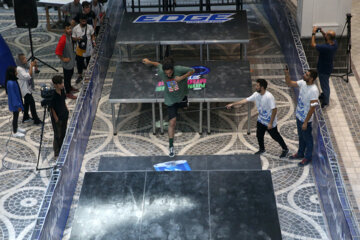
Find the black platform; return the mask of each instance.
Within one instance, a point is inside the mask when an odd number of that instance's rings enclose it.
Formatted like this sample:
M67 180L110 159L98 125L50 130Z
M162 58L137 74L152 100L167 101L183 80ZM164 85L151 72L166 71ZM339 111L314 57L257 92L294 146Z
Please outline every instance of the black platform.
M72 228L71 239L107 239L112 240L165 239L227 239L232 240L281 239L281 234L270 171L191 171L189 172L87 172L85 176Z
M188 97L190 102L225 102L238 101L251 95L252 89L250 70L250 65L248 61L206 61L202 62L193 60L191 61L176 62L176 65L189 66L204 66L210 69L210 72L202 77L207 79L206 86L203 90L196 90L189 89L189 93ZM157 84L161 80L157 75L157 69L154 67L147 66L139 62L130 62L132 63L120 62L117 67L116 73L114 77L109 100L110 103L147 103L164 102L164 93L155 91Z
M117 39L117 44L157 44L161 45L176 44L200 44L223 43L248 43L249 41L247 18L246 11L240 11L235 13L229 18L230 20L222 23L218 22L208 23L173 22L133 23L139 16L144 15L155 16L164 15L164 13L150 14L152 13L125 13L120 25L120 30ZM184 14L189 15L189 12L183 13L177 12L171 14ZM217 13L203 13L203 15L215 14ZM202 13L194 13L201 17Z
M158 163L170 161L175 160L187 160L188 163L191 169L200 171L204 170L208 171L215 170L261 170L261 161L259 155L249 154L242 154L240 155L213 155L201 156L197 155L191 156L178 156L174 159L167 156L154 156L126 157L101 157L98 170L101 171L154 171L153 165Z

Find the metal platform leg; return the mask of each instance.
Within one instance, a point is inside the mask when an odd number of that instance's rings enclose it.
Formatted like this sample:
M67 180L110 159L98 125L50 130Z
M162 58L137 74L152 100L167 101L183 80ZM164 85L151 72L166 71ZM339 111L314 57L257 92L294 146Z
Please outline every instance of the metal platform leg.
M209 135L211 133L210 120L210 102L207 102L207 128L208 130L207 131Z
M247 44L244 44L244 50L243 55L244 53L244 58L246 61L247 55Z
M160 59L160 45L156 45L156 61L158 61L159 63Z
M113 135L117 135L117 129L116 122L117 122L115 118L115 103L111 103L112 115L113 132Z
M204 45L200 44L200 60L202 63L203 59L203 46Z
M200 110L199 113L199 134L202 134L202 126L203 110L203 102L200 102L199 105Z
M152 119L153 133L155 136L156 132L156 127L155 123L156 125L155 109L155 103L152 103Z
M249 101L248 106L248 125L247 134L250 135L250 126L251 112L251 106Z
M159 106L160 121L160 130L161 134L164 134L163 119L163 117L162 104L160 101Z
M130 45L126 45L127 47L128 59L131 60L131 46Z
M206 45L207 59L208 62L210 59L209 45L207 43Z

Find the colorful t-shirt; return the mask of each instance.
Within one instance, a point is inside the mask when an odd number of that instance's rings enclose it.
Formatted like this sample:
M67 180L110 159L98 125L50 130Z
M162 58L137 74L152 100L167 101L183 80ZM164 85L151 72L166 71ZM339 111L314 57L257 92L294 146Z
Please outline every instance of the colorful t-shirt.
M270 123L272 112L272 110L276 108L275 100L273 96L270 92L266 91L262 96L259 92L254 92L251 96L247 98L247 101L255 102L256 105L259 113L257 121L266 126ZM275 127L277 126L277 117L276 115L272 125Z
M158 68L158 75L164 83L165 88L164 93L164 97L165 105L170 106L174 104L182 101L183 99L188 93L187 78L179 82L177 82L173 79L177 76L181 76L192 70L192 68L180 66L174 66L174 71L173 76L169 78L162 69L162 64L159 64L157 68Z
M310 101L315 100L317 100L319 96L319 91L316 85L315 84L309 85L308 86L304 80L298 80L297 83L299 87L299 94L297 106L296 111L296 117L302 122L304 122L307 115L310 109ZM312 122L313 118L313 114L309 121L307 122Z

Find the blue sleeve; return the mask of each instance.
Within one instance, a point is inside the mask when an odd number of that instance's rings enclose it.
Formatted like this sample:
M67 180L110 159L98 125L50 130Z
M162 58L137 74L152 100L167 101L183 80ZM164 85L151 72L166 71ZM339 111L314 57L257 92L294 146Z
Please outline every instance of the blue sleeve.
M18 85L13 81L9 81L8 84L8 95L9 109L12 111L17 111L19 107L20 108L24 111L21 97Z

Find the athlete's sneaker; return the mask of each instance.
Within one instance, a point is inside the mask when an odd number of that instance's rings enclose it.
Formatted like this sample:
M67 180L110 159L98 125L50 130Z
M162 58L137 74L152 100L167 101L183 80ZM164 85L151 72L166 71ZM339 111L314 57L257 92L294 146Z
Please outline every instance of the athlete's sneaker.
M26 130L18 127L17 130L18 132L22 133L26 133Z
M76 81L76 84L78 84L83 80L82 76L79 76Z
M303 158L301 162L298 163L299 168L300 167L303 167L307 165L312 161L305 158Z
M266 151L264 149L261 149L253 154L257 155L262 154Z
M13 137L24 137L25 135L19 131L17 132L12 134Z
M285 149L287 150L283 150L280 156L280 158L285 158L289 152L289 149Z
M23 118L22 122L24 123L31 122L33 119L30 117L25 117L27 118Z
M171 158L175 156L175 152L174 147L169 147L169 157L171 157Z
M291 160L300 159L304 158L302 156L298 156L297 152L296 154L293 155L288 158Z

